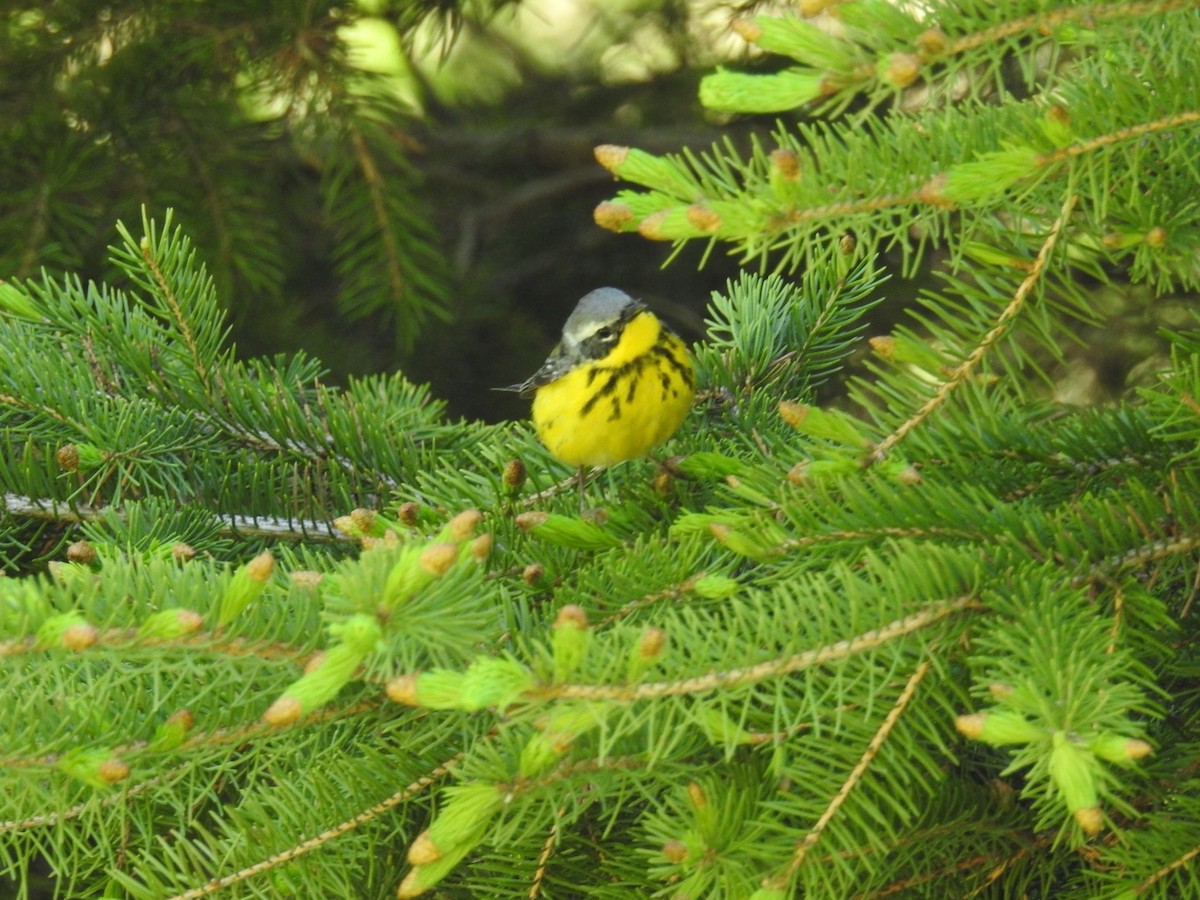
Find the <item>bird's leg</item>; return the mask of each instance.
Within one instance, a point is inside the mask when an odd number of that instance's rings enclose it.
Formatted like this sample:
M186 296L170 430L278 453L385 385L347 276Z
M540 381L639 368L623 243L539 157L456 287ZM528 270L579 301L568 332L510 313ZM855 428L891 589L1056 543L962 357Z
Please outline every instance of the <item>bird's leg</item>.
M679 461L686 458L682 455L661 459L653 455L649 455L649 459L653 462L659 471L674 478L678 478L687 480L690 478L678 465Z
M583 519L585 514L585 493L586 473L585 466L580 465L578 469L579 499L579 506L580 518Z

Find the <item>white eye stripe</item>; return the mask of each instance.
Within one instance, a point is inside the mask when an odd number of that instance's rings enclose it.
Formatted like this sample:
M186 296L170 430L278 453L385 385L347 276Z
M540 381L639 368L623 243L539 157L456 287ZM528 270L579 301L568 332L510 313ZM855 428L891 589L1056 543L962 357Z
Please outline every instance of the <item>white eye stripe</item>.
M614 322L600 323L589 329L580 329L571 334L564 334L564 338L573 344L579 344L596 339L603 341L608 341L619 335L621 330L620 326Z

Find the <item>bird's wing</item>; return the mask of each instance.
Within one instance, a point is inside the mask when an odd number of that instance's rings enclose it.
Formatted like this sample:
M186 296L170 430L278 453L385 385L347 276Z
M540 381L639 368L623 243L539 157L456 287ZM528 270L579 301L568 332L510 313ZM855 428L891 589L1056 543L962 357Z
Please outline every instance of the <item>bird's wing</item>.
M532 376L522 383L496 388L496 390L518 392L522 397L531 398L537 388L557 380L563 376L572 366L572 361L563 354L560 346L555 349L547 360Z

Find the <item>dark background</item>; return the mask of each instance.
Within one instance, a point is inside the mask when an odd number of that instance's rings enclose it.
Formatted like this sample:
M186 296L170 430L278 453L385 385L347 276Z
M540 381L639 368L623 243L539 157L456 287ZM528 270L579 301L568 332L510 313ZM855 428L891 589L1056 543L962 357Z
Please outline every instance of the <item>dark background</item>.
M778 60L753 58L728 26L733 18L777 5L726 0L652 0L621 4L597 0L374 0L357 4L159 0L4 5L7 27L0 32L0 248L0 277L37 277L42 269L121 284L105 256L119 218L137 234L143 207L159 221L170 207L213 271L240 356L306 351L324 361L335 384L353 375L402 370L414 382L428 382L453 414L492 421L526 416L527 401L491 389L521 381L543 361L576 300L594 287L615 285L648 302L691 341L702 336L705 303L739 268L723 249L693 242L667 263L672 246L602 230L591 221L594 207L623 188L592 157L597 144L625 144L657 153L707 149L721 139L745 149L754 133L769 147L776 117L714 118L697 103L698 80L720 63L743 67L780 65ZM1131 369L1153 370L1163 343L1154 334L1187 304L1153 299L1150 292L1105 289L1096 298L1119 318L1117 326L1056 375L1055 391L1072 402L1092 402L1121 392ZM403 294L388 293L383 251L373 244L374 196L353 135L366 137L407 265ZM887 331L921 284L892 277L873 316L872 334ZM415 314L422 304L440 305L441 316ZM342 170L341 194L329 187Z

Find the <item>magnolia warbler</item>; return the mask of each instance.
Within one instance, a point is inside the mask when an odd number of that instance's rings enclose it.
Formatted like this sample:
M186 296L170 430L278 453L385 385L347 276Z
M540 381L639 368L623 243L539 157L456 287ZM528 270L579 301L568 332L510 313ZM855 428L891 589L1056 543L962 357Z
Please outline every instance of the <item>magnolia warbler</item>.
M682 340L641 303L619 290L607 287L594 290L582 298L564 324L561 341L540 369L524 382L511 388L526 397L533 396L532 417L538 437L558 460L580 468L581 493L585 466L607 466L643 455L667 439L679 428L692 404L695 391L695 375L691 356Z

